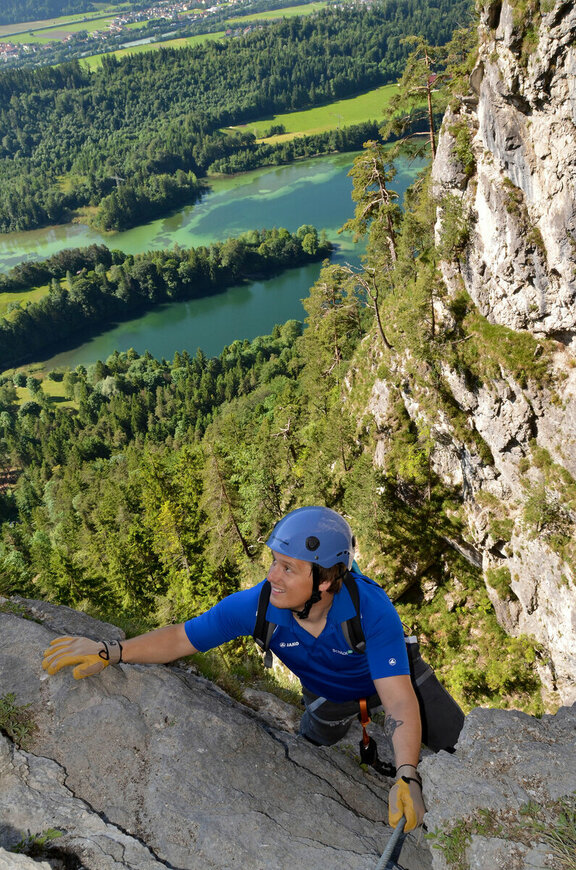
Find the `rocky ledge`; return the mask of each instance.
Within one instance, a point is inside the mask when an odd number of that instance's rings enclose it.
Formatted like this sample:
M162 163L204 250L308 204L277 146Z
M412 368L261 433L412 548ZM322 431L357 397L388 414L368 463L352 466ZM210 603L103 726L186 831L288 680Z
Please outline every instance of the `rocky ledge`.
M374 869L392 832L386 823L389 780L359 766L357 755L359 726L347 741L329 749L317 748L294 736L299 712L270 695L247 693L247 704L238 703L186 666L120 666L108 668L98 676L75 682L69 670L48 678L41 669L42 652L57 634L122 637L120 630L63 607L20 599L5 602L0 617L0 700L11 694L15 706L29 705L30 726L19 740L25 749L0 736L0 868L50 867L54 870L145 870L163 866L184 870L289 870L301 864L310 870L343 867L359 870ZM458 846L460 868L501 867L536 870L558 866L538 824L543 808L552 829L565 803L576 800L576 706L538 720L520 713L477 709L469 715L455 754L426 755L422 763L428 832L410 833L403 848L401 862L409 870L447 870ZM24 842L33 843L52 831L59 835L46 846L41 863L9 850ZM390 748L378 725L371 726L383 759L390 759Z

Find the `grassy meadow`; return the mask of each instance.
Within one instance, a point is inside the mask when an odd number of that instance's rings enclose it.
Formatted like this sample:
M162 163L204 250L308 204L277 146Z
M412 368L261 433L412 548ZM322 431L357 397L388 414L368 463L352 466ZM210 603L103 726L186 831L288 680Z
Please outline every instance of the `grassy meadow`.
M283 9L277 9L229 19L227 23L231 26L240 26L246 22L252 22L260 20L273 20L298 16L306 16L325 8L328 4L327 0L319 0L319 2L288 7Z
M26 375L31 375L42 382L42 395L47 398L50 404L57 404L61 407L77 407L77 403L67 397L64 393L63 383L60 381L54 381L44 376L44 372L42 367L23 367L17 370L25 371ZM17 399L19 406L28 401L33 401L37 400L37 396L25 387L16 387Z
M48 293L48 285L47 285L29 290L16 292L6 292L0 293L0 317L7 317L8 321L10 318L10 313L8 310L11 304L19 305L24 309L29 302L37 302Z
M200 44L209 40L224 39L227 33L223 30L212 33L196 35L191 37L186 37L176 38L160 42L137 45L107 53L106 56L111 54L118 58L131 54L136 54L158 50L160 48L183 48L188 46ZM81 63L91 69L97 68L102 62L103 54L88 57L82 59ZM133 35L137 39L137 33Z
M90 33L107 29L112 22L122 11L121 6L110 10L106 4L102 4L102 11L88 15L72 15L32 22L0 26L0 41L4 39L15 44L44 44L50 42L63 40L67 35L83 31ZM223 24L226 28L243 27L260 20L265 21L276 20L285 17L304 16L312 14L328 5L328 0L320 0L316 2L227 19ZM118 57L131 53L156 50L160 47L178 48L203 42L209 39L219 39L225 35L225 29L218 32L157 42L111 52ZM101 54L83 58L83 63L92 68L101 64ZM136 31L143 28L147 21L127 23L125 31ZM197 9L182 14L193 16L199 14ZM167 21L167 28L171 24Z
M368 121L382 119L387 105L397 89L396 85L385 85L357 96L307 110L274 115L239 126L228 128L232 130L248 130L254 133L258 139L271 143L285 141L302 135L319 133ZM267 137L266 132L271 126L282 124L286 133Z

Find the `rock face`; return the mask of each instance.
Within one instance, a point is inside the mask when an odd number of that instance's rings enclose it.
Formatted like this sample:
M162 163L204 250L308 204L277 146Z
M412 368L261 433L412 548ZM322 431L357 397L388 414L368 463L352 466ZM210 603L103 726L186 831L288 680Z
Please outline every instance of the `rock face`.
M17 750L8 739L0 735L0 771L2 819L1 836L4 845L13 846L31 832L33 837L51 830L65 831L64 836L54 840L54 850L61 854L81 856L83 864L109 870L130 867L152 870L163 866L139 840L126 834L114 825L106 822L82 800L77 798L65 784L66 771L63 766L48 758ZM20 867L18 861L29 860L32 867L39 866L26 856L0 853L0 867ZM41 867L48 868L50 864L42 862Z
M470 126L477 173L464 185L452 131L457 118L449 114L444 125L445 133L434 174L437 184L449 192L461 191L475 220L474 235L468 248L463 277L467 290L485 317L514 329L526 329L572 342L575 325L576 274L575 269L576 213L576 52L574 45L576 10L572 3L556 2L553 9L534 22L537 33L531 44L526 22L509 2L494 2L484 7L480 29L480 56L471 82L478 98L460 118Z
M576 814L576 707L561 709L557 715L538 720L519 712L477 709L469 714L454 756L443 753L424 760L421 765L425 785L424 793L428 809L426 822L430 832L444 832L445 838L436 838L433 862L434 870L447 870L450 866L446 859L447 836L457 831L450 844L453 856L459 842L463 866L476 870L487 868L543 868L561 866L554 862L550 843L536 838L535 831L543 816L538 816L537 807L544 808L544 830L552 833L563 803L568 799L574 819ZM566 844L568 859L574 846L574 839Z
M448 302L464 290L481 315L494 325L549 341L545 349L534 341L527 362L547 354L546 375L518 369L503 363L473 380L447 363L442 370L443 383L492 457L489 461L471 442L464 442L441 412L430 418L415 388L403 396L409 415L430 428L435 443L433 465L447 485L461 487L468 526L468 540L489 581L492 571L509 580L506 595L486 584L500 621L511 635L531 635L543 648L540 670L550 707L576 702L576 562L572 545L576 520L573 498L576 469L576 377L574 360L576 323L576 6L557 0L550 11L531 21L520 15L520 5L495 0L481 10L479 56L471 80L472 94L445 115L433 170L433 191L438 203L437 237L441 241L448 219L448 203L469 226L463 251L441 264ZM371 403L380 418L385 414L386 394L376 383ZM449 327L454 318L448 305L437 302L438 328Z
M360 733L330 749L316 748L278 726L293 719L272 696L260 698L268 710L261 714L233 700L216 687L182 667L122 665L76 683L69 669L50 678L41 669L41 654L52 638L63 631L121 637L120 631L65 608L19 600L19 614L0 612L0 698L12 692L18 705L29 704L35 727L22 750L0 734L0 868L41 867L53 870L151 870L165 866L185 870L292 870L296 865L319 870L336 867L373 870L392 832L385 822L389 780L361 769L355 758ZM542 870L549 867L550 850L533 831L516 842L513 825L507 833L478 833L476 823L480 809L510 821L529 800L550 808L550 803L576 793L576 706L539 721L523 714L492 710L475 710L469 715L455 754L427 755L422 764L429 831L448 832L456 821L468 831L470 866ZM419 832L407 835L400 861L407 870L447 870L444 854ZM32 838L52 830L60 831L40 863L7 851L29 834ZM388 743L378 727L370 726L383 760L390 759ZM488 866L482 855L495 856Z
M356 732L350 744L322 750L277 727L278 710L272 719L232 700L215 686L182 667L124 665L107 669L97 677L74 681L69 669L50 678L41 669L42 652L56 635L78 633L93 637L120 636L118 631L65 608L21 600L25 613L42 623L10 613L0 613L0 697L13 692L18 704L31 704L36 729L23 752L3 738L0 744L0 848L9 849L29 831L34 835L53 827L64 833L53 845L60 852L78 856L85 870L144 870L164 866L188 870L234 870L288 870L296 866L322 870L336 865L361 870L375 866L391 832L386 823L389 780L362 770L355 758L360 734ZM403 849L403 861L408 870L427 870L432 866L428 846L411 835ZM386 741L378 740L382 758L386 757Z

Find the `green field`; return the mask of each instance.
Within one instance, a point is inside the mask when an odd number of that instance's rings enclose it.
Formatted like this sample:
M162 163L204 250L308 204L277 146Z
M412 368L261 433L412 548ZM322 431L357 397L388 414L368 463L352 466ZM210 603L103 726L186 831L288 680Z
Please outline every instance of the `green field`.
M251 22L261 20L273 20L297 16L306 16L325 8L328 4L327 0L319 0L321 1L302 5L256 13L249 15L229 19L226 23L232 26L240 26L246 22Z
M57 404L61 407L77 407L76 403L72 400L66 397L62 381L56 382L48 378L44 377L45 373L42 366L35 366L30 368L22 367L17 371L24 371L27 376L31 375L42 381L42 394L47 397L50 404ZM17 399L17 403L21 405L28 401L37 401L37 397L25 387L16 387Z
M36 302L48 293L48 285L45 286L26 291L14 292L6 292L0 293L0 317L7 317L8 321L10 318L10 314L7 309L11 302L19 304L24 308L28 302Z
M66 15L61 17L9 25L0 25L0 39L8 39L12 42L25 42L46 41L51 30L60 30L66 32L76 32L80 30L86 30L90 32L101 29L121 13L123 7L118 7L114 10L106 8L106 4L102 4L104 8L99 13L91 15Z
M225 38L225 31L219 31L214 33L203 34L185 38L177 38L170 40L160 42L138 45L110 52L107 56L112 55L119 58L132 54L154 51L160 48L181 48L196 45L211 40ZM91 69L97 68L102 62L103 54L88 57L82 59L81 63Z
M45 44L51 42L55 42L57 38L54 34L50 35L51 31L49 30L44 30L39 33L31 32L21 33L4 37L6 40L15 45L26 44ZM2 40L3 36L0 36L0 40ZM62 39L62 35L58 38Z
M372 120L382 121L385 108L397 89L397 85L385 85L358 96L308 110L270 116L245 125L228 128L234 130L247 130L270 143L285 141L297 135L315 134ZM283 124L286 130L285 134L266 138L266 132L272 125Z

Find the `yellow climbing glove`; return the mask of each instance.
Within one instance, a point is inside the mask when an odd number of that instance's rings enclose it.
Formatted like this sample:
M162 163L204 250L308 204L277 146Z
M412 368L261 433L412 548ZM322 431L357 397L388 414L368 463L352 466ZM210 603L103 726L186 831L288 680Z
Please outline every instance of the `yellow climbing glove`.
M418 779L405 777L401 777L394 785L390 791L388 800L389 806L389 825L394 828L404 815L406 821L404 831L409 832L421 824L426 810L423 800L421 786Z
M110 664L116 664L122 661L122 645L117 641L95 641L82 637L61 637L52 641L49 648L44 652L43 669L51 675L55 674L63 667L75 665L73 675L75 679L81 679L87 676L97 674Z

